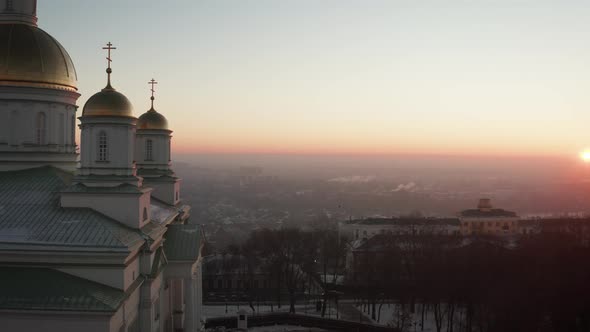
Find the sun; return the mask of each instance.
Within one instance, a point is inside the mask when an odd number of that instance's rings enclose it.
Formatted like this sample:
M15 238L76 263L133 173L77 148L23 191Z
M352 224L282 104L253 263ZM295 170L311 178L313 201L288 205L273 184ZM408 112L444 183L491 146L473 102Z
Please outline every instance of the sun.
M590 163L590 150L585 150L580 153L580 158L585 162Z

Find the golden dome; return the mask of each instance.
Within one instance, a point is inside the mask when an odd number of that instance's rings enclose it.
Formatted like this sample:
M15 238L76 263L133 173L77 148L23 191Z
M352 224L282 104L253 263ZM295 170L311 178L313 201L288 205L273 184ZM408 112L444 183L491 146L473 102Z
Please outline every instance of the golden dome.
M166 118L161 114L156 111L152 108L140 116L137 123L137 130L144 129L169 130L168 126L168 122Z
M71 58L59 42L44 31L34 26L25 24L0 24L0 85L34 87L40 87L76 91L76 84L77 78L75 69Z
M127 97L117 91L108 85L106 88L90 97L84 106L82 115L83 117L90 116L103 116L126 117L133 117L133 107L131 103L127 98Z

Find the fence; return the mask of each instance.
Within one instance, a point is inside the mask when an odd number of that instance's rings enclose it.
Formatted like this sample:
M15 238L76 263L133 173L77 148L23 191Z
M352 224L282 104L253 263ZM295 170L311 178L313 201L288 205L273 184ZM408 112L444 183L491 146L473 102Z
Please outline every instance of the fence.
M289 325L319 328L334 331L343 331L382 332L400 332L395 328L348 321L309 316L296 314L280 313L269 313L260 315L248 316L248 327L270 326L277 325ZM229 328L237 328L237 317L220 317L207 319L205 326L207 328L224 327Z

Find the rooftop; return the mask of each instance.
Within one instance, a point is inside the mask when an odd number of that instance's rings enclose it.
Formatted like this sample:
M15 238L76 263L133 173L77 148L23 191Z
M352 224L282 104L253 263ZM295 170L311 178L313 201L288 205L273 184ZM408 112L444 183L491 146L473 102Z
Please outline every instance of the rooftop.
M126 296L123 291L104 285L64 273L53 269L45 268L0 267L0 273L3 281L0 285L0 309L31 310L82 311L101 312L115 312Z
M166 233L166 239L164 243L164 248L166 256L169 261L195 261L199 258L202 241L200 226L193 224L172 224L167 226L168 230Z
M410 217L393 217L391 218L373 218L359 219L346 221L346 224L367 225L459 225L459 218L432 218Z
M42 167L20 171L0 172L0 245L12 245L16 244L52 246L65 246L99 248L107 248L111 250L126 250L135 244L143 242L146 235L150 237L165 230L164 226L152 220L141 230L132 229L115 220L88 208L63 208L59 206L59 192L68 186L72 175L52 167Z

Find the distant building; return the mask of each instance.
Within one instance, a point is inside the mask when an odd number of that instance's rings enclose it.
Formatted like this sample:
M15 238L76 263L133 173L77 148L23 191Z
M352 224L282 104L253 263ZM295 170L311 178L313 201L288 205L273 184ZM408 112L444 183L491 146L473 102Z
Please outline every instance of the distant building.
M460 234L460 224L458 218L432 218L410 217L394 217L390 218L372 218L351 220L339 223L339 228L340 236L345 236L353 240L358 240L375 236L381 234L399 235L414 234L424 234L455 235Z
M239 255L225 254L216 254L204 257L203 268L203 284L204 300L210 302L220 302L245 301L251 294L256 293L256 297L261 301L269 299L275 284L269 274L261 270L260 267L253 267L252 271L248 271L244 257Z
M346 256L345 283L350 284L368 283L382 286L391 283L390 276L384 276L374 272L382 265L393 264L397 277L401 280L409 278L407 269L402 267L405 264L410 264L403 255L408 254L413 255L412 251L426 243L435 244L447 248L465 245L470 240L462 238L457 230L454 236L439 235L435 233L409 234L403 234L399 235L391 234L379 234L369 237L355 240L348 244L348 248Z
M541 219L522 219L518 221L517 226L517 230L518 234L525 236L530 235L537 234L541 232Z
M586 245L590 245L590 218L571 218L565 217L563 218L548 218L536 220L537 224L538 232L546 234L559 233L571 235L579 244Z
M521 218L514 212L492 207L491 199L485 198L480 199L476 209L470 209L459 212L459 218L461 225L461 235L502 235L519 234L518 220Z

